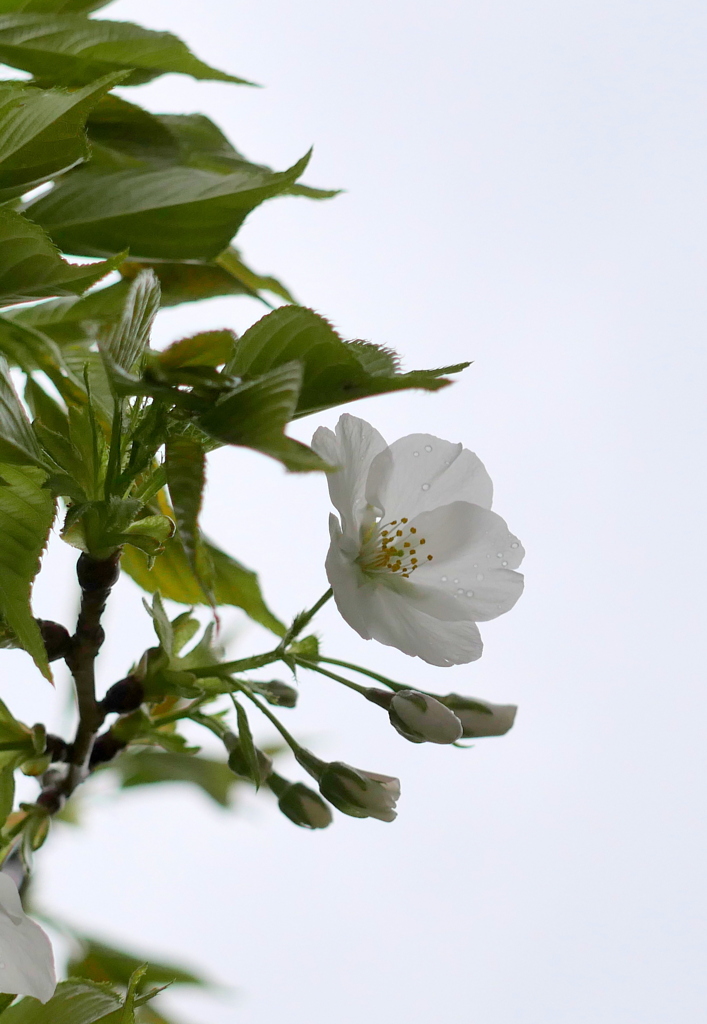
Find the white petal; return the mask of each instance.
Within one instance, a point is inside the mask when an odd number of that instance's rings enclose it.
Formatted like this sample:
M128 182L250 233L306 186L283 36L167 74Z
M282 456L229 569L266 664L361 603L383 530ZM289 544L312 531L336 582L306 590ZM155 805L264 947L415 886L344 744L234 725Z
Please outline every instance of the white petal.
M348 551L347 538L343 536L335 515L331 515L329 520L331 541L325 564L326 574L333 591L335 602L340 613L347 623L365 639L372 639L368 630L366 609L373 586L367 583L360 569L353 560L357 553Z
M394 647L411 656L416 656L431 664L442 666L467 663L478 659L482 652L482 642L476 625L471 621L446 621L431 616L420 610L405 597L388 587L378 587L370 595L364 605L369 635L383 644Z
M311 446L327 463L339 467L337 471L327 474L328 485L331 501L340 513L344 532L351 537L358 536L358 530L367 504L365 494L367 476L372 462L376 456L387 448L386 442L377 430L365 421L349 414L344 414L339 419L335 433L324 427L318 428L313 437Z
M490 508L492 499L492 484L484 466L475 454L456 444L425 434L413 434L400 439L389 446L389 454L380 454L372 461L366 493L369 502L384 509L386 520L406 518L411 519L419 513L460 500Z
M445 557L443 553L431 562L423 562L413 576L417 584L443 588L448 595L455 595L474 621L486 621L507 612L517 601L523 591L523 575L513 571L520 563L524 555L522 545L510 532L504 520L494 512L475 506L468 506L467 532L463 550ZM424 547L433 550L430 542Z
M0 872L0 992L32 996L45 1003L53 996L56 985L56 980L52 947L48 936L38 925L24 914L16 887L7 874Z
M465 737L470 738L489 736L500 736L506 734L513 726L517 711L517 706L495 704L485 701L477 701L489 709L489 715L473 709L455 709L455 713L462 723Z

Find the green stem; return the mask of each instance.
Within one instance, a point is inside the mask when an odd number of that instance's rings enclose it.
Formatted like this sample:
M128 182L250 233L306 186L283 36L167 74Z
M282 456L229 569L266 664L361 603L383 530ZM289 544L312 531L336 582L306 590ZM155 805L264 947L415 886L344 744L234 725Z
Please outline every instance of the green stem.
M326 663L336 665L364 675L384 684L395 691L410 689L410 685L401 684L393 681L375 672L341 660L327 657L320 656L319 660Z
M191 673L199 678L206 678L225 675L230 677L231 673L248 671L268 665L280 660L282 656L282 648L278 648L273 651L241 660L188 669Z
M305 660L306 659L296 658L296 663L302 667L330 678L361 694L365 695L370 688L362 686L337 674L323 668L316 663Z
M282 651L298 636L322 607L333 595L333 591L330 587L315 604L307 611L301 613L296 616L291 626L283 638L280 647Z
M301 746L280 722L267 706L262 703L246 685L241 683L240 686L241 691L248 697L271 722L280 733L296 755L304 749ZM233 694L229 694L235 706L236 702Z

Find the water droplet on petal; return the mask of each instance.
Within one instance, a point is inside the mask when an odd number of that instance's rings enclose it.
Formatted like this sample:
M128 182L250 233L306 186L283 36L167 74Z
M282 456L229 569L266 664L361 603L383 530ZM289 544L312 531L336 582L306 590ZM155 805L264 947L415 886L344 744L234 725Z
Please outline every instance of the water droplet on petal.
M501 563L503 567L504 567L508 566L508 562L505 560Z
M484 574L480 573L476 575L476 577L478 581L482 581L484 578Z
M413 454L414 457L419 457L419 451L414 451Z
M422 489L423 491L427 491L430 489L430 485L429 483L426 483L422 484Z
M498 552L497 555L498 558L502 558L503 556L503 552Z
M426 445L425 447L425 451L429 453L430 452L432 451L432 446L430 445Z
M456 584L458 584L460 579L456 578L452 581Z
M445 583L448 581L448 577L446 575L441 577L441 582Z
M464 594L464 590L463 588L459 588L457 591L457 594L462 595Z
M472 590L467 590L466 592L466 596L469 598L473 597L474 595L474 591Z
M519 543L518 542L513 542L511 545L512 550L513 549L517 549L519 547Z

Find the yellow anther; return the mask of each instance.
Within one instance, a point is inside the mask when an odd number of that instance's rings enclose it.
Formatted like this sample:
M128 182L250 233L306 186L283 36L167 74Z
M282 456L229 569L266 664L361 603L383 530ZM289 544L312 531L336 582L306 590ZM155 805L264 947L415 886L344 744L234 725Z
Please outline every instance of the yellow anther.
M411 562L414 566L418 561L416 558L412 558L411 561Z
M402 518L401 521L402 524L406 524L408 523L408 519L406 518Z
M410 542L404 542L403 547L405 548L409 548L410 546Z
M433 556L428 554L427 559L429 561L433 560Z
M395 532L397 537L402 537L403 535L403 531L399 530Z
M411 534L415 534L417 532L416 528L412 527L410 527L410 532Z
M427 541L423 538L422 537L419 541L420 546L421 545L424 545L426 542Z

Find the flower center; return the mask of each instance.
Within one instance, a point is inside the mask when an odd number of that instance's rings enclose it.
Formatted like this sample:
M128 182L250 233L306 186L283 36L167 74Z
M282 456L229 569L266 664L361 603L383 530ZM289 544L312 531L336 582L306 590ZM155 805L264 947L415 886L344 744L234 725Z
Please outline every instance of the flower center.
M402 578L409 579L412 573L424 562L433 560L433 555L425 552L426 539L420 536L416 528L408 525L409 519L405 517L383 524L375 524L367 531L357 560L364 572L369 573L389 572L399 573Z

